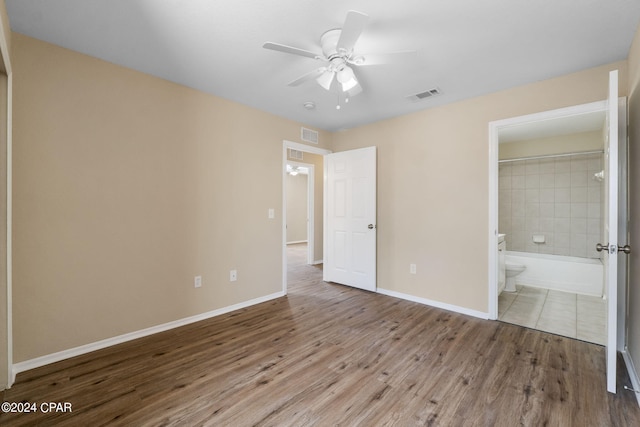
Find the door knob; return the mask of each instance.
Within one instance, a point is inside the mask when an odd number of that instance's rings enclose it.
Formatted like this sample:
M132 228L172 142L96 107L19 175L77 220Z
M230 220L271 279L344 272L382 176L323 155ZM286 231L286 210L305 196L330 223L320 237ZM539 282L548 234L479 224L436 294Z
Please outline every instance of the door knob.
M623 252L626 254L630 254L631 252L631 246L627 245L620 247L616 247L615 245L611 245L611 248L609 244L603 245L599 243L597 244L596 245L596 249L599 253L603 250L605 250L611 253L619 252Z
M631 252L631 247L629 245L625 245L625 246L617 248L618 252L624 252L626 254L630 254Z
M368 229L374 229L375 227L375 225L371 224L369 224L368 227Z

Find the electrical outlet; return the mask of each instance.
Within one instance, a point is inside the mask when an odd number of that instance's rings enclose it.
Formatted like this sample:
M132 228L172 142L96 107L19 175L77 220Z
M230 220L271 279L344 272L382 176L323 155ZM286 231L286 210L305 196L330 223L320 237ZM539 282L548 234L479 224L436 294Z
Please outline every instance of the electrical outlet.
M237 270L230 270L230 281L232 282L237 281Z
M410 264L410 270L409 268L410 274L416 274L416 264Z
M275 210L273 208L269 208L268 211L268 219L274 219L275 217Z
M200 276L195 276L194 281L194 287L196 288L200 288L202 285L202 277Z

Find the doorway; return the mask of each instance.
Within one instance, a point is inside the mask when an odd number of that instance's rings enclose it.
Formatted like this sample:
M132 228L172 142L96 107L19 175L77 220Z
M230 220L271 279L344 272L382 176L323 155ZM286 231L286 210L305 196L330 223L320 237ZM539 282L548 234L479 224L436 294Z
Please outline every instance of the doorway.
M503 307L499 307L499 296L501 289L499 289L498 244L499 234L503 233L501 227L511 226L510 221L500 221L500 211L504 209L505 203L500 202L500 176L499 172L500 158L500 143L502 137L511 137L519 133L538 132L538 137L543 136L550 137L554 134L563 133L575 133L592 131L602 133L601 126L607 105L605 101L593 103L498 121L490 123L490 189L489 193L490 211L489 244L490 248L489 259L489 317L496 320L503 314ZM538 228L536 235L532 237L528 234L511 236L517 240L511 242L525 250L532 247L545 248L542 252L553 252L554 243L556 248L567 251L567 255L571 255L572 245L563 240L552 240L558 236L562 239L571 238L569 233L561 233L557 236L552 232L547 235ZM573 191L575 197L589 196L589 184L593 184L591 188L591 196L595 195L598 190L594 191L599 175L595 167L596 163L600 164L598 159L602 150L595 147L582 147L579 151L592 151L581 159L579 154L575 156L576 164L580 163L584 166L590 163L592 169L584 172L585 178L590 181L584 184L585 189ZM532 168L543 167L536 164L541 161L548 167L557 157L551 155L546 156L539 152L520 153L520 159L516 158L513 160L521 160L525 168L528 160L531 160ZM587 230L580 236L587 244L587 248L582 249L586 256L596 257L595 252L591 249L595 242L591 242L587 237L589 229L596 236L602 232L593 228L594 220L591 221L591 227L589 227L588 214L584 214L584 221L573 221L587 226ZM538 318L533 320L534 324L539 318L542 313L542 306L550 291L544 290L542 297L538 296ZM531 184L536 180L536 176L529 177L525 174L520 180L525 192L526 186ZM571 149L561 149L561 153L568 156L557 161L566 162L570 164L572 156ZM624 329L624 312L618 312L619 331ZM569 210L566 214L568 220L558 220L559 223L571 223L572 216ZM517 295L511 295L506 299L509 304L514 301ZM620 106L621 116L623 117L626 110L626 104ZM600 212L591 209L592 216L600 218ZM565 191L567 197L571 197L571 188L559 192ZM625 292L618 292L618 298L624 298ZM537 205L523 207L525 208L540 209ZM624 278L621 278L620 287L624 289ZM577 208L587 207L589 210L589 205L576 205ZM620 141L626 141L626 135L621 135ZM562 209L571 208L570 204L561 206ZM618 340L618 344L622 347L624 339ZM598 226L602 227L604 220L600 219ZM538 288L534 287L534 293L541 293ZM601 273L596 272L595 275L598 280ZM577 245L573 245L573 251L578 250ZM545 240L551 236L551 243ZM621 209L622 213L626 213L626 209ZM533 224L524 224L532 228ZM524 326L534 327L530 323ZM600 344L605 344L601 341L594 341ZM514 234L514 230L512 226L510 231ZM536 193L536 197L540 197L540 193ZM621 190L626 193L626 187ZM546 206L553 209L553 205ZM622 300L618 304L625 304ZM503 163L505 168L510 167ZM627 152L621 148L621 152ZM595 204L591 208L597 208ZM621 130L625 127L620 125ZM589 155L593 158L588 160ZM569 175L565 178L571 179ZM539 227L540 223L534 225ZM534 237L536 241L529 238ZM517 291L522 290L521 286ZM585 199L585 204L589 201ZM602 295L606 299L606 294ZM548 331L557 333L557 331Z
M513 126L499 132L498 215L499 247L505 253L506 283L498 289L498 320L601 345L606 345L606 302L603 298L603 271L602 254L596 251L596 244L601 241L603 231L604 171L604 138L605 112L594 112Z
M324 156L332 151L284 140L283 145L283 164L282 168L283 186L283 221L282 225L283 293L287 293L289 263L288 257L293 257L292 262L307 265L323 264L323 186ZM300 198L300 195L290 194L287 184L293 170L299 172L295 176L299 175L303 168L307 168L306 196L307 200L306 205L306 227L302 226L306 231L306 242L300 237L300 216L292 213L288 214L289 206L292 197ZM297 228L297 237L288 231L289 225ZM297 215L299 219L288 218L292 215ZM294 224L297 220L298 224Z
M287 245L303 245L307 248L306 262L311 265L314 261L314 240L315 220L314 216L315 200L315 164L296 162L288 160L286 166L285 184L286 206L286 216L287 220L286 229L286 241Z

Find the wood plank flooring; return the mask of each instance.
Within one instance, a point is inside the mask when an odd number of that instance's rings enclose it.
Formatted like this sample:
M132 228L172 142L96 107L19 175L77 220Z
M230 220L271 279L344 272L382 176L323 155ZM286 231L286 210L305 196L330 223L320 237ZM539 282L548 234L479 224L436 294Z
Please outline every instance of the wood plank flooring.
M640 411L632 393L621 388L630 383L620 362L618 395L606 394L604 347L495 321L482 320L321 281L321 267L304 266L300 248L292 248L288 296L235 312L19 374L15 386L4 392L3 402L71 402L72 413L0 414L0 425L113 426L423 426L640 426Z

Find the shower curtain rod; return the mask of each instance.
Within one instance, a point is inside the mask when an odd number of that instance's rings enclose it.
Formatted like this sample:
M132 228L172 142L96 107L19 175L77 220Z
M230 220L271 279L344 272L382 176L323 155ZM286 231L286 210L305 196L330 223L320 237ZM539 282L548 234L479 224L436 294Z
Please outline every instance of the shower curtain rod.
M604 150L596 150L592 151L572 153L555 154L526 157L499 160L498 163L512 162L526 160L531 160L551 158L562 157L581 155L600 154L604 153Z

